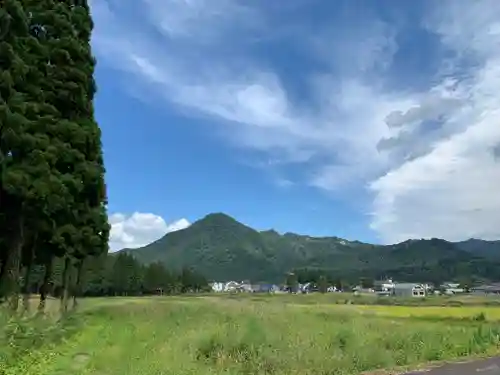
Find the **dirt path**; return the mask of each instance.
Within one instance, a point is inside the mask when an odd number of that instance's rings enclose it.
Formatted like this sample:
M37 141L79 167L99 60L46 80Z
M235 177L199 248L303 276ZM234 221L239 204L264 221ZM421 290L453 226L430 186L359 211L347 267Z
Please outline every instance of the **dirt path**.
M469 362L449 364L434 368L433 369L423 370L405 373L404 375L476 375L474 374L483 375L500 375L500 357L493 358L482 360L478 360Z

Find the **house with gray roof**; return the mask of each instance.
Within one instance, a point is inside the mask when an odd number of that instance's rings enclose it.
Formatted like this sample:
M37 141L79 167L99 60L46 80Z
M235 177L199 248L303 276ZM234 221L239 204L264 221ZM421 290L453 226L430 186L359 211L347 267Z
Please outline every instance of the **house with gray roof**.
M493 283L491 284L486 284L479 286L470 288L470 292L473 294L480 295L500 295L500 283Z
M426 297L426 289L424 285L416 283L394 283L393 292L394 296L399 297L407 298L412 297Z

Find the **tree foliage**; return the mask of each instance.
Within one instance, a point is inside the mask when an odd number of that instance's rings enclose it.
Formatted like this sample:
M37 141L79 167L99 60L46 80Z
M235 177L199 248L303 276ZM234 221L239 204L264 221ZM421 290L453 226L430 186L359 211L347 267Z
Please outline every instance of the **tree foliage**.
M0 203L0 297L9 298L12 310L17 310L19 290L28 295L33 269L43 267L40 309L43 307L56 261L63 265L61 284L62 290L62 310L66 311L70 287L74 290L78 290L86 261L107 253L109 232L106 209L107 202L100 129L94 118L93 100L97 88L93 77L95 62L89 45L93 24L86 1L20 0L5 0L0 11Z
M118 253L88 258L84 264L78 292L80 296L128 296L177 294L195 292L204 292L210 289L207 280L201 275L190 269L186 268L178 272L170 270L160 263L152 263L148 265L143 265L132 256L125 253ZM49 280L47 294L60 299L63 291L64 258L54 258L53 271ZM28 288L31 293L37 293L43 282L44 271L43 266L37 265L33 270ZM72 269L73 277L78 270ZM74 295L75 289L69 294Z

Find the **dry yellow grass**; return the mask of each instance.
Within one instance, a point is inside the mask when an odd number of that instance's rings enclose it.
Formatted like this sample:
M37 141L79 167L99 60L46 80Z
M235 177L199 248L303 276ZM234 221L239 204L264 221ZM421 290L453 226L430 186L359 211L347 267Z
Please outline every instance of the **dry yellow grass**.
M473 318L483 313L488 320L500 320L500 307L480 306L445 307L435 306L391 306L362 305L354 307L360 311L372 313L380 316L393 317L425 317L448 318Z

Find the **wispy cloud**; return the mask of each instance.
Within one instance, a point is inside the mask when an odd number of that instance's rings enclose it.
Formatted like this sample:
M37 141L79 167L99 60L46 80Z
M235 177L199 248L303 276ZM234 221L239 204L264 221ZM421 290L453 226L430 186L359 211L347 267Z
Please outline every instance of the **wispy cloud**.
M500 84L500 3L491 1L478 1L473 4L447 1L430 15L427 25L440 36L443 48L456 52L443 66L444 78L431 89L444 97L453 99L451 106L441 102L430 111L419 109L402 116L396 116L404 127L409 122L422 127L429 113L443 116L437 129L431 139L425 139L424 150L415 158L405 162L370 184L376 194L372 227L388 241L396 241L411 237L443 237L453 240L475 237L498 239L500 234L495 218L500 214L500 199L497 190L500 173L500 165L494 156L495 145L500 141L500 95L497 88ZM418 142L422 136L409 138L404 144L409 152L421 147ZM464 67L464 58L475 63ZM410 145L411 138L417 143L414 147Z
M342 163L360 165L365 158L376 162L379 157L373 145L387 132L383 123L384 112L405 105L406 100L399 95L387 95L375 87L367 86L368 73L391 58L394 48L383 47L393 44L393 35L380 27L374 27L367 42L364 33L350 37L346 34L341 45L336 46L334 41L330 41L328 65L342 70L353 62L359 63L358 76L335 76L328 72L297 72L297 80L302 81L312 96L318 96L313 106L296 103L289 96L282 79L271 64L265 64L248 51L258 41L266 40L268 33L288 35L287 28L304 43L311 35L302 35L297 26L286 23L277 27L261 1L251 9L241 1L188 1L172 0L159 3L142 1L142 10L149 22L131 22L131 10L124 4L114 12L112 0L106 3L95 0L93 8L97 26L94 41L95 48L100 56L156 90L171 103L195 110L195 114L226 122L233 140L244 146L279 155L283 159L295 162L297 154L322 157L328 159L342 159ZM315 55L317 61L325 60L322 49L317 48L332 37L324 32L324 38L301 46L301 53ZM170 20L177 13L171 9L179 10L179 20ZM235 44L234 56L227 49ZM346 49L350 42L358 47ZM238 26L228 33L229 26ZM204 29L209 37L200 35ZM137 12L135 19L142 19ZM358 137L361 130L365 137Z
M492 0L476 1L474 5L444 0L435 8L425 9L423 19L418 22L420 29L437 39L445 57L431 78L426 88L393 84L407 77L397 77L398 36L402 31L401 22L391 23L371 11L355 9L352 2L340 2L336 23L324 15L321 22L307 22L304 11L317 18L322 11L316 1L292 0L279 9L264 1L210 0L142 0L136 1L92 0L92 8L96 24L94 47L101 61L125 72L127 83L151 90L172 106L193 116L202 116L224 128L229 140L243 147L260 152L266 160L280 160L273 168L289 163L302 164L305 169L306 183L337 194L352 190L353 185L366 189L373 199L372 227L387 242L413 237L437 236L457 239L469 236L498 237L500 233L493 225L493 215L500 214L500 196L493 194L493 177L500 177L500 168L493 149L500 141L498 118L499 56L500 4ZM285 70L287 64L295 64L292 70ZM294 56L301 61L285 60Z

